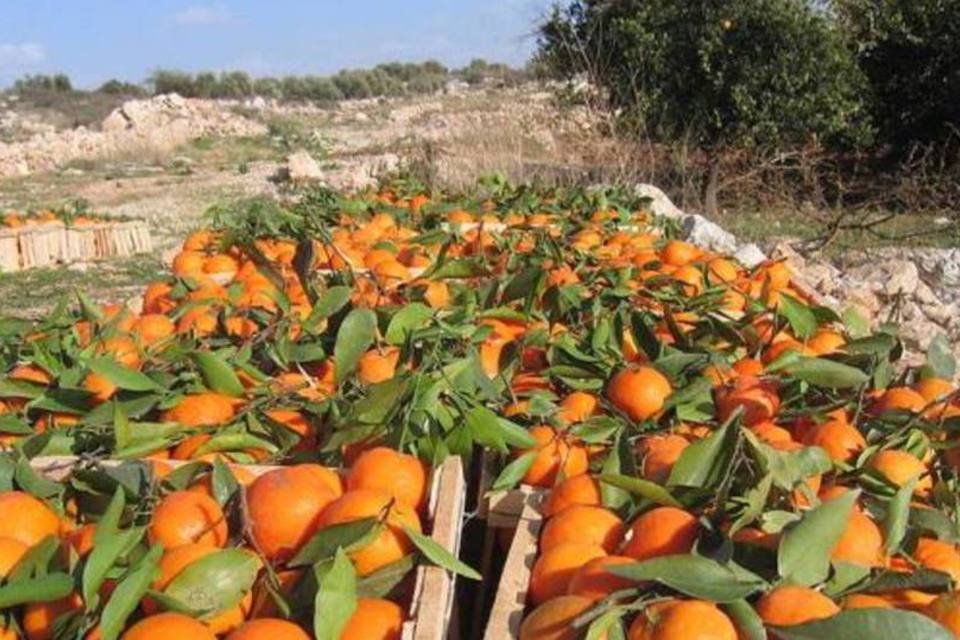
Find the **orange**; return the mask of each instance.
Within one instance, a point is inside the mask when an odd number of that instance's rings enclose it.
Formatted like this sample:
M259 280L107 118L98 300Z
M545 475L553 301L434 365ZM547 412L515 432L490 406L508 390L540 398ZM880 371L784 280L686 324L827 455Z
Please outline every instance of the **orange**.
M45 602L32 602L26 605L22 620L22 628L26 635L26 640L50 640L54 639L55 624L56 620L64 615L81 609L83 605L80 596L75 593L62 599Z
M575 595L562 595L543 602L524 619L520 627L519 640L579 640L583 634L583 629L573 628L572 622L594 605L591 599Z
M536 441L534 461L523 478L525 483L535 486L544 487L553 486L559 477L567 478L584 473L588 470L589 462L586 449L567 436L547 426L540 425L530 429L530 434Z
M637 586L637 582L614 575L606 570L611 566L631 564L636 563L634 559L624 556L607 556L591 560L578 569L571 578L567 592L569 594L588 598L592 600L599 600L615 592Z
M702 255L702 251L694 245L683 241L675 240L670 240L660 252L660 259L664 264L679 267L687 265L697 259Z
M29 547L33 547L47 537L58 535L60 530L60 521L56 514L44 503L29 493L18 491L0 492L0 512L8 516L0 519L0 538L11 538Z
M883 536L880 529L871 518L859 511L853 510L850 514L845 530L831 553L831 560L870 567L882 565L884 560L883 542Z
M99 352L112 356L117 363L125 367L132 369L140 368L141 362L140 352L136 344L131 338L124 336L114 336L104 341Z
M103 376L97 373L91 372L86 377L83 383L83 387L92 394L91 399L95 404L101 404L110 400L117 391L118 387Z
M930 603L923 612L928 616L947 629L956 637L960 637L960 594L955 592L943 594Z
M634 421L638 422L646 420L658 414L663 408L665 401L672 392L671 384L660 372L648 365L621 370L612 377L607 386L606 394L609 401Z
M175 256L172 265L172 272L179 277L197 277L202 275L205 260L205 256L202 253L193 251L182 251Z
M846 340L840 333L826 329L821 329L814 334L806 343L807 348L815 355L820 356L830 354L840 350L846 344Z
M389 347L382 349L374 348L364 353L358 361L357 374L361 382L365 384L376 384L393 378L400 358L400 350L396 347Z
M94 545L94 537L96 530L96 523L88 523L74 529L65 537L69 543L74 549L78 555L82 558L89 554L92 550Z
M157 281L149 284L144 292L143 301L143 312L149 314L164 314L173 311L177 305L170 297L173 288L169 283Z
M671 507L657 507L638 517L631 526L631 535L623 549L622 554L641 561L659 556L690 553L699 533L700 526L696 516L679 508Z
M218 327L218 319L216 314L210 306L206 305L202 305L191 308L180 317L176 325L176 332L182 334L190 334L197 337L202 337L209 336L216 332Z
M346 484L347 490L370 489L386 492L396 499L417 511L421 511L426 506L428 483L426 466L416 457L398 452L386 447L376 447L365 451L354 461L347 476Z
M593 559L603 557L607 555L604 549L598 545L582 544L574 542L569 542L555 546L538 557L533 566L529 586L529 598L533 605L538 605L556 596L565 594L574 575L581 566Z
M737 409L743 408L742 417L743 424L749 427L761 422L773 420L779 410L780 402L776 382L765 380L742 374L730 384L716 390L716 398L717 418L722 422L730 418Z
M890 608L893 608L893 605L879 596L863 593L856 593L844 597L842 604L842 608L846 610L855 609Z
M340 640L397 640L401 638L404 614L399 605L388 600L368 598L360 598L357 602L357 607L347 624L341 633Z
M443 281L435 281L429 283L424 291L423 298L426 303L432 308L436 309L448 306L451 298L448 286Z
M150 616L142 619L131 627L121 636L121 640L216 640L214 633L203 623L191 617L177 613L169 612Z
M647 436L640 440L637 447L638 454L641 458L641 474L645 479L662 484L666 482L674 465L689 444L688 440L680 435L667 434Z
M714 603L698 600L669 600L650 605L638 614L628 632L628 640L697 640L702 638L712 640L737 640L738 636L736 628L733 623Z
M843 420L830 419L825 422L815 426L809 430L803 435L802 442L809 446L818 446L825 450L832 460L836 462L851 462L867 445L865 438L856 427Z
M165 496L155 507L148 530L148 538L152 544L163 544L167 549L190 543L194 543L215 547L225 547L228 537L228 528L224 514L217 502L208 495L189 491L175 491Z
M168 316L161 314L155 313L153 314L143 314L135 323L133 329L133 334L139 338L141 344L148 346L154 345L160 341L174 335L176 328L174 323Z
M327 482L308 467L313 465L303 465L272 470L260 475L247 490L248 515L251 533L256 546L268 560L281 562L290 558L319 530L322 512L340 495Z
M564 543L575 542L603 547L607 553L612 553L619 545L625 533L625 526L621 519L612 511L598 506L576 505L569 507L547 521L540 539L541 554Z
M0 537L0 579L6 578L16 566L29 549L27 545L20 541L13 538L5 537Z
M927 402L921 394L907 387L894 387L886 390L872 406L871 411L878 414L883 412L896 410L912 412L919 412L924 408Z
M598 401L595 395L580 391L576 391L567 396L561 401L556 416L557 420L562 424L570 424L584 421L596 414L598 407Z
M950 575L955 582L960 581L960 553L955 545L932 538L921 537L917 542L916 547L912 555L915 560L923 567L936 570Z
M184 396L175 406L165 411L162 416L163 421L176 422L189 427L212 426L218 426L226 424L233 420L237 407L242 401L222 394L211 392L202 392Z
M912 385L912 389L915 391L924 399L927 404L941 399L954 392L955 388L951 382L940 378L930 377L919 380Z
M912 478L920 478L914 490L914 495L921 497L928 495L932 488L933 482L924 463L916 457L908 452L899 450L889 449L880 451L873 455L867 463L868 468L898 487L903 485Z
M385 518L386 525L376 537L364 546L351 552L350 556L359 575L366 576L380 568L400 559L411 551L411 543L403 528L408 527L417 531L421 530L420 520L415 511L404 503L395 500L389 493L368 489L356 489L345 493L325 508L320 519L320 528L332 525L345 523L367 518Z
M792 626L815 620L831 617L840 611L839 607L825 595L806 587L786 585L776 588L762 596L755 606L756 611L765 624L772 626Z
M552 488L544 505L543 512L544 516L548 518L557 514L574 505L586 505L599 506L602 501L601 489L598 481L587 473L569 477Z
M274 618L260 618L248 622L233 631L227 636L227 640L310 640L311 636L294 623L285 620Z

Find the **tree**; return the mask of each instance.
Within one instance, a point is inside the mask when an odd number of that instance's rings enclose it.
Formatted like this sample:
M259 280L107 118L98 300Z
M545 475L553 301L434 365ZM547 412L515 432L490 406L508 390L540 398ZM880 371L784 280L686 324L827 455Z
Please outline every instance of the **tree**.
M804 0L576 0L564 8L557 7L540 29L538 63L565 78L585 75L605 91L612 106L621 110L633 133L661 141L691 140L705 151L709 168L704 186L705 208L715 214L719 181L718 155L727 147L783 147L813 140L836 145L863 142L870 134L862 97L865 81L839 27L826 13Z
M73 90L71 81L67 75L60 73L56 74L46 75L41 74L33 75L27 75L16 80L13 87L16 92L20 93L43 92L69 92Z
M881 139L904 152L916 143L941 142L960 133L960 0L835 0L835 9L843 23L856 40L858 60L869 81L872 91L871 109L880 131Z

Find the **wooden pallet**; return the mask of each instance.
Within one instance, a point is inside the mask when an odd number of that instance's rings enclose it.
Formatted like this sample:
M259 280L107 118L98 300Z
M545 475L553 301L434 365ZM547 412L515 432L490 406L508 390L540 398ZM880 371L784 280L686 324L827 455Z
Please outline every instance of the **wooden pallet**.
M455 594L455 576L439 567L420 564L416 570L414 593L408 612L408 619L402 630L402 640L458 640L459 636L454 598ZM429 506L432 539L455 556L459 555L461 528L465 504L465 483L462 462L459 457L450 457L435 471L432 479ZM51 480L61 481L68 477L79 459L71 456L44 456L31 459L31 467ZM281 467L260 465L244 465L255 477ZM135 461L111 461L101 462L105 466L117 466ZM190 462L170 460L163 463L176 467Z
M46 267L76 262L130 256L151 251L153 247L152 238L146 223L139 221L108 222L77 226L68 226L61 222L53 222L10 229L0 229L0 272L12 272L37 267Z

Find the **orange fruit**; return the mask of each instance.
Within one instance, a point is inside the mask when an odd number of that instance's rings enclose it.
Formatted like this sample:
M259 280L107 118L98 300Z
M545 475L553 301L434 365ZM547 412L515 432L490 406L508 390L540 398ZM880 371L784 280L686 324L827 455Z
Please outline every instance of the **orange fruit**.
M182 251L174 257L172 265L172 272L179 277L195 277L202 276L204 264L206 258L202 253L194 251Z
M586 473L569 477L552 488L544 505L543 512L544 516L548 518L557 514L574 505L588 505L597 506L601 505L602 499L600 484L596 479Z
M931 377L927 377L916 382L910 387L915 391L924 399L927 404L941 399L955 391L954 385L949 381L941 378Z
M357 602L357 607L347 624L341 633L340 640L400 640L405 616L399 605L388 600L368 598L360 598Z
M580 391L575 391L567 396L560 402L559 409L556 414L556 418L563 424L571 424L584 421L596 414L598 407L598 401L595 395Z
M842 605L843 610L858 609L887 608L893 608L893 605L879 596L863 593L854 593L843 598Z
M540 539L541 554L564 543L575 542L603 547L607 553L612 553L619 545L625 533L624 522L612 511L599 506L575 505L564 510L547 521Z
M233 631L227 636L227 640L310 640L311 636L306 633L302 628L289 621L275 618L261 618L247 622Z
M661 484L666 482L674 465L689 444L688 440L680 435L672 434L646 436L639 441L637 448L638 454L641 459L641 475L646 479Z
M163 421L176 422L189 427L212 426L219 426L229 423L235 416L237 407L242 401L222 394L211 392L202 392L184 396L177 405L165 411L162 416Z
M660 372L648 365L621 370L612 377L607 386L606 394L609 401L634 421L639 422L653 417L661 411L667 398L672 392L671 384Z
M169 297L174 287L167 283L158 281L149 284L145 290L143 297L143 312L149 314L165 314L174 310L178 304Z
M532 604L537 605L557 596L565 594L574 575L581 566L593 559L603 557L607 555L604 549L597 545L569 542L555 546L538 557L533 566L529 586L529 599Z
M136 344L131 338L124 336L114 336L104 341L101 346L99 351L104 354L112 356L117 363L127 368L134 369L139 368L142 362L139 349Z
M191 543L215 547L225 547L228 537L228 528L224 514L217 502L208 495L190 491L174 491L161 499L154 510L148 530L148 538L152 544L163 544L167 549Z
M625 556L606 556L591 560L578 569L573 575L569 583L567 593L595 600L601 599L615 592L637 586L636 582L610 573L607 569L611 566L631 564L637 562L633 559Z
M121 636L121 640L216 640L215 635L208 627L198 620L179 613L168 612L145 617L131 627Z
M559 477L567 478L585 473L588 469L589 463L586 449L571 438L547 426L540 425L530 429L530 435L538 442L534 449L536 453L532 464L522 480L528 484L540 487L548 487L554 485Z
M830 419L813 427L804 433L802 442L809 446L818 446L825 450L832 460L839 462L851 462L867 445L865 438L856 427L843 420Z
M118 387L103 376L97 373L91 372L86 377L83 383L83 387L92 394L91 399L95 404L101 404L110 400L117 391Z
M713 603L700 600L669 600L650 605L638 614L628 632L628 640L695 640L699 639L722 640L737 640L738 636L736 628L731 620Z
M29 549L27 545L20 541L13 538L5 537L0 537L0 579L6 578L19 562Z
M545 601L534 609L523 621L520 628L519 640L579 640L583 634L583 630L572 627L572 622L594 605L592 599L574 595L562 595Z
M55 626L57 619L67 614L81 609L83 605L81 598L75 593L64 598L52 601L42 602L32 602L26 605L22 619L22 628L28 640L50 640L54 639Z
M956 637L960 638L960 595L956 592L942 594L934 600L924 609L923 613L950 631Z
M932 488L933 482L924 463L918 458L906 451L891 449L887 449L878 452L868 460L866 467L884 478L897 487L901 486L913 478L920 478L914 490L914 495L921 497L927 496Z
M247 491L248 515L251 533L258 548L268 560L281 562L290 558L319 530L322 513L339 495L330 484L309 468L313 464L275 469L264 473L253 481Z
M936 570L950 575L955 582L960 580L960 553L955 545L932 538L922 537L918 540L912 557L923 567Z
M346 479L347 490L370 489L386 492L396 499L417 511L421 511L426 506L428 483L427 469L423 462L413 456L401 453L386 447L376 447L365 451L353 462Z
M857 510L852 510L847 524L841 537L831 554L831 560L870 567L882 565L884 560L883 537L881 530L870 517Z
M393 378L400 358L400 350L396 347L389 347L382 349L374 348L364 353L358 361L357 374L361 382L365 384L376 384Z
M702 251L694 245L683 241L675 240L670 240L660 252L660 259L664 264L679 267L684 266L696 260L702 255Z
M392 495L386 492L368 489L356 489L345 493L325 508L320 519L320 528L332 525L345 523L367 518L385 518L385 525L378 536L364 546L351 552L350 557L359 575L366 576L380 568L400 559L411 551L411 543L403 528L409 527L417 531L421 531L421 524L416 512L406 504L395 500Z
M755 605L756 611L765 624L773 626L792 626L833 616L840 611L839 607L831 600L821 593L807 587L786 585L778 587L763 595Z
M894 387L886 390L874 403L871 407L871 411L878 414L883 412L896 410L912 412L919 412L924 408L927 402L921 394L907 387Z
M716 398L717 418L722 422L730 418L737 409L743 408L742 417L743 424L749 427L762 422L773 420L779 410L780 401L775 382L756 378L742 373L738 378L726 387L717 389Z
M142 315L135 323L132 330L133 334L139 338L141 344L148 346L154 345L160 341L169 337L175 333L176 329L174 322L168 317L162 314L155 313Z
M811 351L814 355L820 356L834 353L842 349L846 342L845 338L840 333L826 329L821 329L814 334L806 343L807 349Z
M621 553L640 561L660 556L690 553L700 531L700 524L693 514L675 507L657 507L638 517L631 526L631 534Z
M47 537L58 535L60 530L60 521L55 512L44 503L29 493L18 491L9 491L0 493L0 512L9 515L16 514L15 517L0 518L0 538L11 538L29 547L33 547Z

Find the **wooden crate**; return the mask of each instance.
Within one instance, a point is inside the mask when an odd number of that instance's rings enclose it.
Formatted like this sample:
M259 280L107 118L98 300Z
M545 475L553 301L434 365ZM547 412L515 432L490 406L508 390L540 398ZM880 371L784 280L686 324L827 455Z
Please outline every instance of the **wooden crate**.
M455 607L455 576L439 567L420 564L416 570L414 593L402 632L402 640L459 640L457 613ZM465 484L462 462L459 457L450 457L434 472L429 503L430 538L455 556L459 554L461 529L465 504ZM68 456L47 456L34 458L30 465L44 476L57 481L65 479L76 465L79 458ZM260 465L244 465L246 469L256 476L280 467ZM126 461L102 461L103 466L118 466ZM175 467L190 463L188 461L163 461Z
M0 230L0 272L12 272L37 267L46 267L81 261L130 256L151 251L153 246L149 229L145 223L138 221L123 222L105 222L79 226L68 226L61 222L55 222Z

